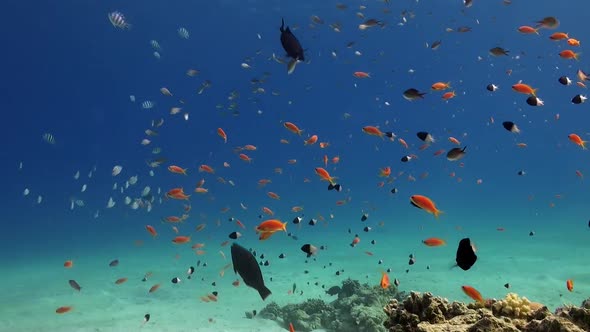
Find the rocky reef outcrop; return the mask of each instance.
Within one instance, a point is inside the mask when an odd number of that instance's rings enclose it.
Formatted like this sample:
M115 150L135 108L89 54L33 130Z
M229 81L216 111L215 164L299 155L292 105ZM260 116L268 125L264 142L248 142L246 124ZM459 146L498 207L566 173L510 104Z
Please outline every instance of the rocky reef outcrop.
M531 332L577 332L590 331L590 299L585 301L581 307L569 306L559 308L553 314L543 305L511 293L501 300L487 300L484 304L474 303L466 305L460 302L450 302L445 299L434 296L430 293L421 293L413 292L403 300L393 299L384 308L387 318L384 325L389 332L518 332L522 331Z
M387 330L383 323L387 318L386 312L383 311L383 306L393 298L403 298L406 294L400 294L394 286L384 289L366 284L360 284L357 280L348 279L343 281L342 287L330 289L339 297L332 302L328 303L320 299L309 299L302 303L296 304L291 304L281 307L275 303L271 303L261 310L259 317L275 320L287 328L291 322L297 332L311 331L315 329L324 329L329 331L348 332L386 332Z

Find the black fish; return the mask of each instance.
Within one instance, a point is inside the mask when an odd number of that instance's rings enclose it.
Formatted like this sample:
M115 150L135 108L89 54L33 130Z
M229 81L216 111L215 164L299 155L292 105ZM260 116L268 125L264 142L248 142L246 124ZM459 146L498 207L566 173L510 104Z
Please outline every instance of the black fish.
M265 286L262 274L255 257L246 249L236 243L233 243L231 249L231 253L234 272L240 275L246 285L257 290L264 301L272 292Z
M533 96L529 96L526 100L526 103L531 106L543 106L545 102L537 97Z
M572 81L566 76L561 76L560 78L559 76L558 82L563 85L571 85Z
M470 269L475 263L477 259L477 256L469 238L463 238L459 243L456 256L456 260L457 266L466 271Z
M119 260L117 259L114 260L109 263L110 268L111 267L115 267L118 266L119 262Z
M339 184L329 184L328 186L328 190L331 191L331 190L335 190L339 192L342 190L342 186Z
M575 96L571 99L571 102L574 104L580 104L585 102L587 98L588 97L579 94Z
M69 283L72 288L78 291L81 291L81 286L74 280L69 280Z
M418 100L416 99L421 99L425 98L423 96L427 93L423 93L418 90L414 88L409 88L411 89L408 89L403 92L403 96L406 100L411 101Z
M285 28L284 19L282 19L282 24L280 28L281 34L280 38L282 46L285 51L290 58L292 58L288 65L289 74L294 70L295 64L299 61L305 61L304 55L304 51L299 41L291 31L289 27Z
M516 124L510 121L506 121L502 123L503 127L507 130L514 133L520 133L520 129L518 128Z
M454 148L448 151L447 155L446 156L448 161L456 161L461 159L465 156L466 152L465 151L467 147L463 147L465 148Z
M338 295L341 291L341 287L337 286L331 286L326 292L326 294L333 296L334 295Z

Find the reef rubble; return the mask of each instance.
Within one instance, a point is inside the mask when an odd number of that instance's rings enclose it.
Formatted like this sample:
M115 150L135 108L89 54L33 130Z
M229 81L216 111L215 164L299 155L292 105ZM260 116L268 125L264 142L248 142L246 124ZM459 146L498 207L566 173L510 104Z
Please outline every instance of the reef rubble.
M259 317L274 320L287 329L291 322L297 332L307 332L315 330L346 332L504 332L579 332L590 331L590 298L578 306L563 306L552 312L545 306L510 292L503 300L489 299L482 303L475 302L466 304L461 302L452 302L427 292L423 293L414 292L408 293L400 292L393 286L387 289L360 283L354 279L343 280L342 287L336 286L330 288L327 293L331 295L337 295L337 299L329 303L319 299L308 299L302 303L286 305L282 307L273 302L269 304L260 312Z
M387 330L383 322L388 318L382 307L393 298L403 298L406 294L400 294L394 286L384 289L366 284L360 284L358 280L345 279L340 287L332 287L329 294L337 295L337 299L329 303L319 299L309 299L302 303L286 305L282 307L273 302L260 311L259 316L263 318L274 320L286 328L292 323L296 332L307 332L319 329L342 332L386 332Z
M446 299L434 296L430 293L411 292L404 300L393 299L385 306L384 310L388 317L384 324L388 331L393 332L513 332L579 332L590 331L590 299L585 301L581 307L569 306L558 308L554 313L550 312L546 306L529 300L511 292L502 300L487 299L484 304L476 303L465 304L460 302L450 302Z

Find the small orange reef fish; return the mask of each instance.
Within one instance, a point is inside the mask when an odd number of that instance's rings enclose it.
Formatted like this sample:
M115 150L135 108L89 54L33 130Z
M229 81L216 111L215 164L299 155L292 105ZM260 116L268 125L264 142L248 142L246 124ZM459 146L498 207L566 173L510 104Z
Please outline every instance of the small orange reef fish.
M452 92L445 92L447 93L443 94L442 99L447 100L454 98L456 95L455 91L450 91Z
M579 60L579 53L575 53L574 51L570 50L564 50L559 53L559 56L565 59L572 59Z
M289 323L289 332L295 332L295 331L294 327L292 323Z
M530 85L522 83L522 81L517 82L519 83L513 85L512 88L515 91L519 93L526 94L534 96L536 96L536 93L537 89L532 88Z
M151 236L152 234L152 237L156 237L158 234L154 227L150 225L146 225L146 228L148 232L149 232Z
M573 292L574 285L573 280L569 279L566 282L566 286L568 290L568 291Z
M432 237L434 238L429 238L422 241L426 246L432 246L430 247L437 246L441 246L446 244L446 240L445 242L443 239Z
M119 285L124 283L129 279L125 277L122 278L120 278L115 281L115 284Z
M217 134L224 140L224 143L227 143L227 136L225 132L222 128L218 128L217 130Z
M329 172L325 170L326 169L320 167L316 167L315 170L316 174L322 179L320 180L326 181L333 185L335 185L336 182L335 181L336 177L334 177L330 176Z
M187 175L186 171L188 170L175 165L170 165L172 166L168 166L168 170L173 173L178 174L180 174Z
M299 127L293 123L289 122L286 122L283 124L285 128L286 128L290 131L300 136L302 135L303 130L299 129Z
M530 26L522 26L518 28L518 31L524 34L539 34L537 29Z
M366 126L362 128L362 130L363 132L369 135L376 136L378 136L384 139L384 133L378 128L374 126Z
M68 260L64 262L64 267L67 268L72 268L73 266L73 262L72 260Z
M258 232L270 232L285 231L286 233L287 222L283 222L277 219L272 219L261 222L255 229Z
M383 289L387 289L390 285L390 280L388 275L386 272L382 272L382 277L380 283L380 287Z
M371 78L370 74L366 72L358 71L353 73L353 76L357 78Z
M559 40L568 39L569 37L567 33L560 32L556 32L551 35L548 37L552 40L558 41Z
M470 286L465 285L461 287L463 288L462 289L465 294L474 300L482 304L484 304L484 300L482 296L479 291L478 291L474 288Z
M207 165L204 164L199 166L199 172L206 172L212 174L214 174L215 173L213 168Z
M450 83L450 82L445 83L443 82L436 82L438 83L434 83L431 87L432 90L439 91L445 90L451 88Z
M437 219L442 212L443 214L443 211L438 210L434 202L429 198L425 196L419 195L414 195L410 197L410 201L412 205L416 207L424 210L432 214L433 214Z
M173 243L178 244L184 244L190 242L191 239L190 236L176 236L172 241Z
M61 314L69 312L74 308L71 306L63 306L58 308L57 307L56 312L57 314Z
M587 141L583 141L580 136L574 133L568 135L569 140L579 146L583 148L583 149L587 149L586 146Z

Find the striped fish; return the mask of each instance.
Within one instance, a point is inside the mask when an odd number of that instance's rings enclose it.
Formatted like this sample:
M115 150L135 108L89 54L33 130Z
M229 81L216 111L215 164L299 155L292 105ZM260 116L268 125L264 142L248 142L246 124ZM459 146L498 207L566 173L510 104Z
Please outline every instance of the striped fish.
M132 28L130 24L126 22L126 20L124 16L121 12L115 11L108 14L108 16L109 20L114 27L121 29L127 29Z
M55 144L56 142L54 136L50 133L46 133L42 135L43 140L50 144Z
M154 102L148 100L143 102L142 103L141 105L143 109L150 109L154 107L155 106Z
M185 39L189 39L189 33L187 29L183 27L181 27L178 29L178 33L181 38Z

